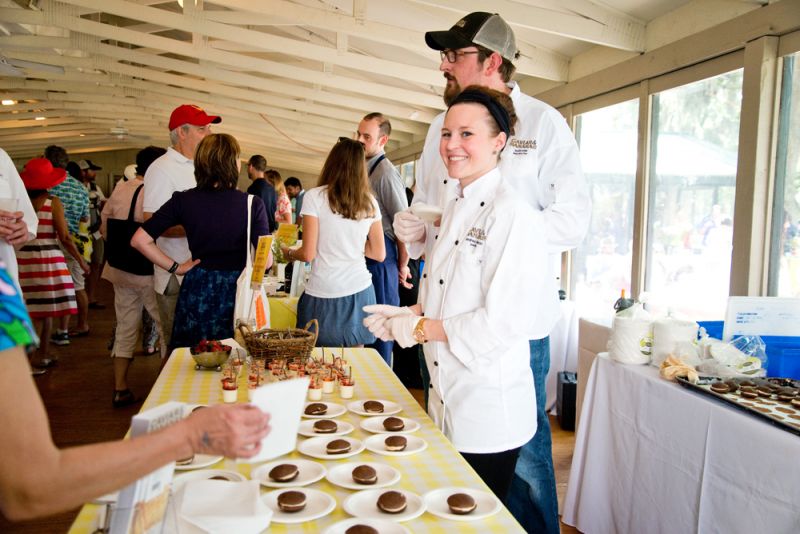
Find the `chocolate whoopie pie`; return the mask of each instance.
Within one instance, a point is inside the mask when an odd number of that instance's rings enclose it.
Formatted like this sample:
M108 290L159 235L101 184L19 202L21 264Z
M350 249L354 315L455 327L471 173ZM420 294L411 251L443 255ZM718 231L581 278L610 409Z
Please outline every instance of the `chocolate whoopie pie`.
M297 466L292 464L281 464L271 469L268 474L269 478L277 482L287 482L296 478L299 473Z
M208 479L211 480L216 480L229 481L233 481L227 476L221 475L217 475L210 478Z
M327 453L332 455L339 454L343 454L349 452L351 449L351 444L347 440L341 439L331 440L327 445L326 448Z
M277 503L280 510L289 513L293 513L298 512L304 509L306 505L306 497L304 493L299 491L286 491L277 496Z
M364 402L363 407L364 411L368 413L383 413L384 409L384 404L378 401L371 400Z
M800 398L795 398L791 400L791 405L796 408L800 409Z
M759 397L758 396L758 392L750 388L744 388L744 387L740 389L740 393L741 397L752 399Z
M336 422L331 420L324 419L316 421L313 425L314 432L319 433L333 433L338 430L338 426Z
M378 478L376 470L370 466L366 465L360 465L353 469L352 474L353 479L357 484L368 485L376 484Z
M711 391L722 394L727 393L731 390L729 385L723 382L714 382L710 387Z
M399 435L397 436L390 436L384 440L386 451L401 451L405 449L407 445L407 439L403 436Z
M736 381L732 380L728 380L724 382L729 386L730 390L731 393L736 392L739 388L739 386Z
M447 498L447 504L453 514L459 515L463 515L471 513L477 507L477 503L475 501L470 495L463 493L455 493Z
M756 385L753 381L749 380L744 380L739 383L740 387L755 387Z
M392 514L402 513L407 508L407 499L402 493L392 490L393 491L388 491L381 494L377 501L377 506L381 511Z
M771 397L773 392L771 387L766 386L759 386L757 389L757 393L759 396L766 397Z
M327 405L323 403L312 403L307 406L305 410L305 415L324 415L327 411Z
M383 427L388 431L401 431L404 427L404 423L402 419L395 417L387 417L383 422Z
M350 527L345 531L345 534L379 534L379 531L374 528L370 526L361 524L357 524Z

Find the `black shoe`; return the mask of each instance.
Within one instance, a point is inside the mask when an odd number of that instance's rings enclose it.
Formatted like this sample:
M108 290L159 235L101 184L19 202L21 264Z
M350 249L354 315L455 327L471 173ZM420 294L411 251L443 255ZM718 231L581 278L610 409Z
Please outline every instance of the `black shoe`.
M140 400L128 389L120 391L115 391L112 402L114 408L120 408L128 406L134 404Z
M68 332L59 332L51 335L51 343L61 346L66 346L70 344L70 340Z
M101 310L106 309L106 306L97 302L93 302L88 304L88 308L90 309Z

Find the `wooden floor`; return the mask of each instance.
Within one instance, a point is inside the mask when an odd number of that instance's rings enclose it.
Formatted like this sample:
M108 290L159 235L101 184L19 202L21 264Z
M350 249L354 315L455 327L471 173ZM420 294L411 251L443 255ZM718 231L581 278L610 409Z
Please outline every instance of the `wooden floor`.
M74 339L68 347L52 347L60 359L59 365L42 376L34 378L47 409L54 441L59 448L122 438L127 431L131 416L138 412L140 406L136 405L123 409L114 409L111 402L113 389L112 364L107 347L114 318L112 289L107 282L101 280L100 301L108 307L104 310L90 310L91 336ZM77 512L76 510L43 519L11 524L0 513L0 534L54 534L67 532ZM563 500L574 446L574 433L562 431L553 419L553 453L560 504ZM130 388L139 396L145 397L157 377L160 359L156 356L146 356L141 351L136 357L129 371ZM577 532L574 528L562 525L562 532ZM419 401L421 392L411 391Z

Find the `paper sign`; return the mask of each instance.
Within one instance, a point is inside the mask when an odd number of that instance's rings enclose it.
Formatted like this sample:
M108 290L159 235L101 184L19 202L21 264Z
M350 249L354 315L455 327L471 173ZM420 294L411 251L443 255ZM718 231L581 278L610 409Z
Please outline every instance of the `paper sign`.
M729 341L735 336L748 335L771 336L800 336L800 299L796 298L762 297L729 297L726 317L724 322L723 341Z
M294 245L298 239L298 225L295 224L281 223L275 233L275 239L288 246Z
M261 442L262 448L258 455L248 459L240 459L241 462L252 463L264 462L292 452L296 446L297 436L310 380L307 376L268 384L254 390L252 396L252 404L271 416L269 424L271 429L268 435Z
M258 244L254 258L251 279L251 287L256 288L260 286L264 277L273 239L274 238L270 235L259 236Z

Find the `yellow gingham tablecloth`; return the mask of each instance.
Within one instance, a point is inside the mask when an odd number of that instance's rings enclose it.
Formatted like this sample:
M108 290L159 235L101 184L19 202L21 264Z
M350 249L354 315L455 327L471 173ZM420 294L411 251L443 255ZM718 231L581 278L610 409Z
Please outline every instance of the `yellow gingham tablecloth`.
M323 400L345 405L353 400L383 399L399 403L404 410L397 415L417 420L422 427L414 434L428 442L428 449L412 455L399 457L379 455L366 450L355 456L340 460L327 461L308 458L296 451L286 455L285 459L304 458L320 462L329 469L342 462L359 461L382 462L393 466L401 472L401 480L393 487L411 491L421 496L432 490L447 487L466 487L489 491L483 482L440 431L374 349L354 348L344 350L344 357L352 367L356 385L353 399L341 399L338 392L323 395ZM158 378L142 408L148 409L171 400L201 404L213 404L223 402L218 371L196 371L188 349L183 348L175 351ZM474 521L456 521L441 519L427 512L415 519L401 523L414 533L452 533L524 532L506 508L502 507L498 513L488 518ZM350 517L343 509L343 502L354 492L334 485L323 479L306 487L322 490L336 498L336 508L332 513L320 519L297 525L271 524L268 532L321 532L334 523ZM68 532L76 534L89 534L97 528L101 506L86 504ZM262 464L247 464L225 459L208 468L237 471L249 477L250 471ZM348 436L363 440L373 435L359 427L362 417L349 411L335 419L351 422L357 429ZM239 388L239 402L246 402L246 388ZM341 349L325 349L326 357L332 352L340 356ZM315 348L315 353L318 357L321 349ZM264 493L273 489L261 487Z

